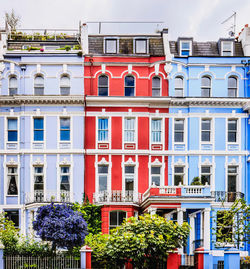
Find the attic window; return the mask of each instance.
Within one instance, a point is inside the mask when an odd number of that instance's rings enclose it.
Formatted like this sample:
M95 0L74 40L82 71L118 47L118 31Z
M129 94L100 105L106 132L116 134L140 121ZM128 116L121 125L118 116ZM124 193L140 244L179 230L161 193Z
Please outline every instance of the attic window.
M221 48L222 48L221 52L221 56L233 56L233 42L231 41L222 41Z
M142 53L143 54L147 53L147 40L145 39L136 39L135 42L135 53L140 54Z
M117 39L105 39L105 53L109 53L116 54L117 52Z
M180 41L180 56L188 56L192 55L192 41Z

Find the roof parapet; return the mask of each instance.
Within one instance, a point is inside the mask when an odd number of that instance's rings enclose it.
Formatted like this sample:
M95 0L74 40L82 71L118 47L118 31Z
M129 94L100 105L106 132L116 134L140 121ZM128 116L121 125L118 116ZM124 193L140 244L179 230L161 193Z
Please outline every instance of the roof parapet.
M244 27L245 28L242 28L240 33L239 34L238 40L242 43L242 47L244 54L244 56L250 56L250 28L247 23Z

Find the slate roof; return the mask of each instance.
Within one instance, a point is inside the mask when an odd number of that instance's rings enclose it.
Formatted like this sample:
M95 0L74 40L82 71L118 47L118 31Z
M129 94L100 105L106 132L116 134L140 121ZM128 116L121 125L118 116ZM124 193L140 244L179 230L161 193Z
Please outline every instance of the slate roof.
M193 51L192 56L216 56L216 57L220 56L219 48L218 44L220 43L214 41L210 42L209 41L205 42L198 42L194 41L193 44ZM172 54L174 54L175 58L179 56L178 49L178 42L174 41L170 41L170 50ZM241 42L235 42L235 52L234 56L241 57L243 57L244 56L242 48Z

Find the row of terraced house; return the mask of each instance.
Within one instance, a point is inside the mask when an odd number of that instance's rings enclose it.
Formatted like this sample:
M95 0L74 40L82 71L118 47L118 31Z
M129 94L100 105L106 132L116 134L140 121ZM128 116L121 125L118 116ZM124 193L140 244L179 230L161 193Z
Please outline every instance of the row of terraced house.
M88 34L87 24L82 24L79 31L71 31L64 35L48 35L48 31L38 34L25 35L21 32L10 32L6 29L1 29L0 51L0 210L5 211L24 234L33 234L32 223L37 208L43 204L53 202L81 202L84 192L91 202L102 206L102 231L108 234L110 229L120 225L124 218L150 212L180 223L187 220L191 227L187 246L179 250L180 254L192 254L197 247L202 246L211 253L215 264L222 259L224 248L218 243L212 229L219 224L213 221L222 209L221 200L225 201L223 207L229 208L237 198L243 198L249 203L249 136L250 132L249 123L250 104L249 99L250 28L246 25L237 39L222 38L217 42L198 42L190 38L179 38L175 41L169 41L167 28L156 34L118 35ZM248 255L249 248L247 244L240 244L241 256ZM191 185L194 177L200 177L202 185Z

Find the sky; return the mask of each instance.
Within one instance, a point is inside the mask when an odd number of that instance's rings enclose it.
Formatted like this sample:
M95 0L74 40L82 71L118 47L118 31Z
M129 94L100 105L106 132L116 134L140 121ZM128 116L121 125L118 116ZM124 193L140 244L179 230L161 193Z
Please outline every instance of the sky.
M0 21L2 28L4 25L4 13L9 11L13 8L17 14L21 16L21 24L19 28L28 29L49 29L53 28L62 29L78 29L79 25L79 21L83 22L98 21L125 21L164 22L158 25L155 23L119 24L111 23L102 24L102 33L107 34L112 33L116 34L131 33L152 33L163 28L169 28L169 40L175 40L179 37L194 37L194 40L199 41L217 40L221 37L228 37L229 28L233 25L233 19L224 24L220 24L235 12L237 13L236 20L236 33L238 33L245 24L250 23L250 0L0 0ZM98 33L98 24L90 24L89 29L90 33Z

